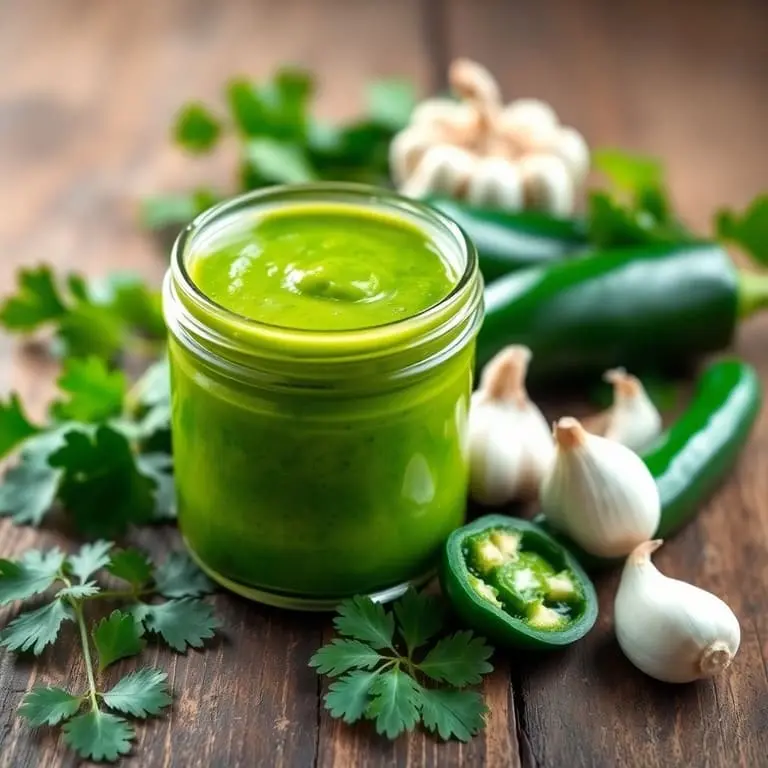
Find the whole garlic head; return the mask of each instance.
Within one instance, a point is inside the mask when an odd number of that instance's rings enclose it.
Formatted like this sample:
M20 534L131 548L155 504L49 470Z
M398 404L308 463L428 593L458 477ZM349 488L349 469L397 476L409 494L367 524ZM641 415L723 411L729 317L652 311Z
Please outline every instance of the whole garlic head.
M554 446L547 423L540 411L529 399L524 382L531 355L529 348L514 344L502 350L485 366L479 388L472 396L469 419L470 496L483 504L498 505L520 498L533 498L537 493L541 479L549 469L554 456Z
M684 683L716 675L729 666L740 645L740 629L738 621L732 610L718 597L693 585L662 575L651 561L650 556L662 544L661 540L642 542L630 555L624 568L615 601L615 629L618 642L626 657L645 674L665 682Z
M561 126L551 106L537 99L519 99L503 107L498 84L490 72L481 65L468 59L459 59L450 64L449 79L452 89L461 101L435 98L426 100L415 108L410 123L393 141L390 147L390 163L393 178L402 194L417 197L442 193L478 205L514 211L532 208L560 216L568 215L574 211L577 190L583 183L589 167L589 150L583 137L572 128ZM438 171L433 150L441 147L462 149L475 161L465 184L446 184L447 177L456 175Z
M575 418L562 418L554 427L556 454L553 466L542 482L540 496L542 511L552 525L565 533L587 552L600 557L616 557L628 555L638 544L649 539L657 529L660 518L660 500L655 481L643 461L631 450L620 444L587 432Z

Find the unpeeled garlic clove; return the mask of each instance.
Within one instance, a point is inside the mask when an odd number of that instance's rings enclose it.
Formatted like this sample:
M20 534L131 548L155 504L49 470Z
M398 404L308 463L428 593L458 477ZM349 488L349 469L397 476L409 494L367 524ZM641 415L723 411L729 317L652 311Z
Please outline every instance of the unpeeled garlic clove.
M389 161L390 169L393 179L397 185L403 184L410 176L426 152L437 143L438 138L432 129L424 126L415 125L397 134L391 142L389 150Z
M624 557L640 543L650 538L657 529L660 518L660 501L656 484L646 465L633 451L618 443L586 432L575 418L562 418L554 426L556 452L554 464L542 483L540 497L542 511L553 526L564 532L588 553L602 557Z
M549 150L563 161L569 169L574 185L578 187L584 182L589 171L590 163L590 151L585 139L579 132L570 127L559 127L555 133Z
M427 149L410 176L400 187L400 191L403 195L419 199L431 193L442 193L456 197L463 197L477 163L477 158L469 152L456 146L440 144Z
M560 158L545 154L524 156L519 162L523 183L526 208L542 211L557 216L566 216L572 213L575 205L575 190L573 181L566 165Z
M529 399L524 382L531 355L529 348L519 345L514 345L504 349L489 362L482 374L479 389L473 394L469 418L470 495L483 504L498 505L519 498L530 498L536 496L542 476L548 471L554 456L554 446L547 423L540 411Z
M518 166L506 158L496 157L487 157L479 160L469 182L466 195L467 201L473 205L489 207L497 207L510 211L520 210L523 205L523 193L522 178Z
M643 451L657 439L662 430L662 421L660 413L648 396L641 382L622 368L608 370L604 375L604 379L614 387L614 402L607 415L607 425L604 431L604 437L622 444L637 452Z
M663 542L656 540L641 543L627 559L615 600L615 627L618 643L629 660L644 673L664 682L683 683L714 676L729 666L740 645L740 629L738 621L732 610L719 597L692 585L663 575L652 563L650 556Z

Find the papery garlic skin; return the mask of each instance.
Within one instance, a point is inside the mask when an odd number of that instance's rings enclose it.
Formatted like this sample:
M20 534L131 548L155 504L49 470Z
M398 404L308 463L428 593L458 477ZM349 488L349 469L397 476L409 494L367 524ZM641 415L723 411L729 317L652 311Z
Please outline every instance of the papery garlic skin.
M565 533L586 552L601 557L618 557L627 555L640 543L646 541L656 532L660 519L660 500L656 484L646 465L633 451L618 443L586 432L575 418L563 418L555 425L554 432L557 449L554 464L541 484L540 499L542 511L552 525Z
M648 396L640 380L621 369L613 369L604 373L604 379L614 386L614 402L607 415L607 424L604 431L604 437L622 444L636 452L641 452L650 446L659 436L662 430L662 419L658 410Z
M618 642L626 657L641 671L663 682L683 683L713 676L727 668L738 650L740 642L740 629L738 620L727 604L713 594L685 582L670 578L660 573L650 560L651 553L661 545L661 540L640 544L627 559L615 600L615 629Z
M479 389L472 395L469 417L470 495L478 502L488 505L499 505L515 499L535 498L543 476L548 472L554 457L554 445L548 425L541 412L529 399L524 386L524 380L531 354L527 347L514 345L504 349L490 361L483 372Z

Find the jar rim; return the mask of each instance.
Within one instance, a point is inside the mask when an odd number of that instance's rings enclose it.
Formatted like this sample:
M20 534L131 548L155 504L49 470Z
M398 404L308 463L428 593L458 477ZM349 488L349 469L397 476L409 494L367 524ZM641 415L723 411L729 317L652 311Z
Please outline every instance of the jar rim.
M441 321L458 309L479 273L477 254L473 243L459 225L442 212L424 203L407 198L393 191L369 185L343 182L319 182L315 183L273 186L239 195L216 205L197 216L177 236L171 251L170 275L176 295L189 313L221 333L226 328L245 347L254 346L256 351L277 353L288 348L300 357L357 356L372 348L382 351L393 346L400 346L441 326ZM340 330L298 329L255 320L223 306L211 298L195 283L187 267L187 257L197 237L215 223L241 211L255 210L264 204L314 202L380 205L389 213L407 213L433 228L432 234L439 230L457 246L463 261L461 274L449 292L436 303L407 317L367 327Z

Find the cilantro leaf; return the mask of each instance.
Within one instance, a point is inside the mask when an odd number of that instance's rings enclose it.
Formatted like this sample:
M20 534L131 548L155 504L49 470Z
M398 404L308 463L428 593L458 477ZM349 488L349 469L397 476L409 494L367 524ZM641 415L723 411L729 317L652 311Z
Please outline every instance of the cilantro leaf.
M420 687L410 675L396 667L379 675L372 683L369 690L372 697L365 712L366 717L374 719L377 733L382 734L391 739L395 738L405 730L412 731L419 719Z
M324 698L324 702L332 717L341 719L348 724L353 723L363 717L369 704L371 687L380 674L376 671L367 671L357 670L350 673L330 684L328 692Z
M173 462L172 458L169 454L161 453L152 453L150 454L141 454L136 457L137 468L142 475L150 479L154 486L152 493L154 501L153 510L153 519L157 521L176 519L176 493L174 479L172 472Z
M443 605L437 597L417 592L413 589L409 589L394 605L394 611L398 622L400 634L406 643L409 654L427 642L441 630L444 622L444 612Z
M57 335L65 345L66 354L70 356L83 357L94 355L110 359L122 351L126 334L126 327L121 317L108 306L100 306L87 301L80 301L59 319Z
M117 551L113 554L107 568L108 572L114 576L128 582L134 587L139 588L145 585L152 579L154 567L150 560L139 550L131 548Z
M138 275L128 272L112 272L103 280L91 282L87 292L94 303L107 306L132 329L151 339L165 340L167 333L162 311L161 292L152 288Z
M85 759L114 761L131 751L131 743L135 737L135 730L122 718L96 709L76 717L63 724L64 742Z
M339 633L368 643L374 648L378 649L392 647L394 631L394 619L392 614L386 612L382 605L374 602L368 597L357 596L342 602L338 609L338 615L334 620L334 625Z
M18 274L18 291L16 295L8 298L0 308L0 321L9 331L31 331L64 315L67 311L66 305L61 297L50 268L45 265L29 269L21 269Z
M368 112L371 119L385 126L394 132L399 131L407 125L411 114L416 104L416 94L412 83L404 80L393 79L376 81L369 84L367 92Z
M215 628L220 625L209 605L199 600L185 598L154 605L147 605L143 618L143 623L146 629L160 635L167 644L175 650L184 653L188 647L201 648L204 640L213 637Z
M194 102L183 106L177 116L173 131L176 142L190 152L203 153L211 150L215 145L221 133L221 126L219 120L202 103Z
M455 738L466 742L480 731L485 723L484 716L487 710L481 695L476 691L429 689L421 687L419 695L422 720L426 728L437 733L444 740Z
M44 725L55 725L77 713L83 703L83 698L73 695L61 688L49 686L36 686L26 694L19 708L19 714L26 719L30 727L38 727Z
M481 682L482 675L492 671L493 667L488 661L494 650L486 644L484 638L475 636L471 630L464 630L439 640L416 667L429 677L439 682L444 681L454 686L460 687Z
M640 189L660 187L663 182L662 166L657 158L629 154L621 150L611 149L604 149L593 152L592 161L595 168L605 174L611 181L617 187L630 192Z
M716 214L715 225L716 234L719 239L731 242L739 246L759 264L768 265L768 194L762 194L753 200L745 212L741 215L729 209L723 209Z
M165 597L176 598L201 595L214 591L214 585L201 569L194 562L186 552L179 551L170 553L163 563L156 569L154 578L157 591Z
M56 597L70 597L78 600L91 597L101 591L98 585L93 581L89 581L84 583L71 585L63 588L56 593Z
M24 413L18 394L12 394L7 404L0 402L0 458L4 457L18 445L39 432L39 428L30 422Z
M63 472L49 464L49 457L63 444L66 427L45 431L29 439L22 447L18 463L7 471L0 487L0 516L10 516L16 524L39 525L55 500Z
M104 703L110 708L135 717L145 718L151 715L159 715L172 701L167 688L167 673L157 669L142 668L120 679L114 687L102 695Z
M102 358L91 356L86 358L68 358L64 364L64 370L57 383L60 389L69 394L68 400L55 402L50 412L56 419L89 422L98 422L121 414L126 389L125 375L119 370L111 371Z
M140 220L147 228L157 230L169 227L180 227L187 224L198 215L220 201L221 195L207 188L200 188L190 193L159 195L151 196L141 201L139 213Z
M366 644L356 640L336 639L315 652L308 665L317 669L318 674L327 674L331 676L336 676L354 668L371 669L384 658L376 651Z
M56 641L62 622L75 620L71 607L63 601L57 599L38 609L20 614L17 618L10 622L0 634L0 645L4 646L13 651L31 651L34 655L38 655L50 644Z
M102 619L93 630L92 635L99 659L99 671L103 670L115 661L138 654L142 651L144 644L132 615L115 609L109 616Z
M110 551L112 547L112 543L103 540L99 540L94 542L83 545L77 554L70 555L68 559L69 566L73 574L82 582L86 582L90 576L98 570L108 565L110 561Z
M59 496L66 509L72 514L76 527L86 535L116 535L124 532L130 523L139 524L151 521L154 509L153 482L139 471L129 444L124 436L110 427L101 424L93 436L78 432L70 432L65 435L65 445L50 457L50 465L64 469Z
M20 561L0 560L0 605L4 605L17 600L22 600L45 591L50 587L57 578L64 563L65 556L57 547L44 552L33 550L25 552Z
M293 143L265 137L249 140L245 147L245 158L247 165L247 173L255 175L256 181L251 181L246 184L250 187L260 186L265 183L300 183L314 180L318 177L310 164L303 146Z

